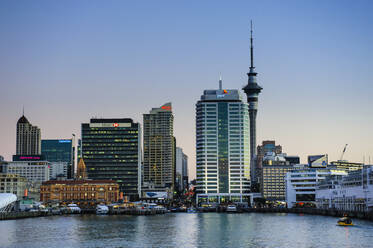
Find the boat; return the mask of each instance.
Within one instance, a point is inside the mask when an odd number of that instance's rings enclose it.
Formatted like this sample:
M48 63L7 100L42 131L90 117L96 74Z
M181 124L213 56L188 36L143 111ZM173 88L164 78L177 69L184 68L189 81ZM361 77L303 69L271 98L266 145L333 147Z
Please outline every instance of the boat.
M100 205L102 204L96 206L96 214L99 215L104 215L109 213L109 209L108 206L104 205Z
M347 217L342 217L344 218L340 218L337 223L339 226L353 226L354 224L352 222L351 218Z
M226 209L226 212L230 213L234 213L237 212L237 207L234 205L228 205Z
M71 203L73 204L68 204L67 209L69 213L75 214L79 214L81 213L81 209L76 205L78 204L75 204Z
M197 210L193 207L191 207L187 209L187 213L197 213Z

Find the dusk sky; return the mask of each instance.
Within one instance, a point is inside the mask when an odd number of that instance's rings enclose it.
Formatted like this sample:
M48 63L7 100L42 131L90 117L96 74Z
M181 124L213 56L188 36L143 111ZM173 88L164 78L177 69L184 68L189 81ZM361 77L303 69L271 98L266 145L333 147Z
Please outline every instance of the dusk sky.
M204 89L217 88L220 72L223 78L223 87L229 89L241 89L247 82L247 73L249 65L249 21L253 19L255 64L258 74L258 82L263 88L259 101L257 125L257 144L264 140L276 140L287 154L301 156L301 162L306 162L307 155L329 154L329 161L338 160L345 144L349 144L344 158L353 162L373 161L373 1L187 1L4 1L0 1L0 117L0 155L10 160L16 149L16 123L25 107L25 115L31 123L41 128L42 139L69 138L75 132L79 137L81 124L93 117L116 118L131 118L142 124L142 114L167 102L172 102L175 119L174 127L177 144L189 157L189 171L191 179L195 177L195 105Z

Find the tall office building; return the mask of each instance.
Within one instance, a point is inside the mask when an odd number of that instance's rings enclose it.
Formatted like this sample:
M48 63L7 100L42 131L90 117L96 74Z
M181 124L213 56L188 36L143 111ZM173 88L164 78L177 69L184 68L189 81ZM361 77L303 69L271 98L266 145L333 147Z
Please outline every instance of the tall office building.
M141 131L139 123L134 123L132 119L91 119L89 123L82 123L81 145L82 155L86 168L88 178L98 180L115 180L119 185L119 190L132 200L138 199L141 194Z
M260 93L263 88L257 84L257 73L255 70L254 64L253 45L252 26L251 22L251 31L250 44L251 44L250 48L251 62L248 75L248 83L243 89L247 96L247 101L249 105L249 110L248 108L250 120L250 152L252 166L255 162L256 152L256 120L258 105L258 97ZM252 181L256 181L256 177L255 166L253 166L251 168Z
M248 133L249 129L248 104L244 103L238 90L228 90L222 89L222 84L220 79L218 90L205 90L201 98L196 105L196 154L197 176L197 185L198 199L208 198L210 202L242 201L242 194L249 193L250 187L250 176L249 137Z
M171 103L167 103L159 108L152 108L149 114L143 114L144 136L144 176L144 184L146 183L149 190L154 189L154 191L167 191L172 192L175 184L175 162L176 148L175 144L176 142L173 133L173 116Z
M181 191L185 189L188 185L188 157L185 153L184 155L182 148L178 147L176 147L176 184L178 188L179 191Z
M22 116L17 122L16 146L16 155L40 155L41 153L41 134L40 129L36 126L31 125L27 119L23 114Z
M49 161L50 162L63 162L67 164L67 178L73 178L74 170L74 148L72 144L72 139L44 139L46 140L41 140L41 154L45 156L45 160Z

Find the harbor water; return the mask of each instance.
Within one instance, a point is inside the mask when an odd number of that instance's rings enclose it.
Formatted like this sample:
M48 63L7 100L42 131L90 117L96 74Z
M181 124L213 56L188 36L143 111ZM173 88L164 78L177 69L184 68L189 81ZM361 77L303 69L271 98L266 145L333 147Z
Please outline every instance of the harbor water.
M54 216L13 220L0 221L0 247L26 247L30 248L51 247L264 247L316 247L373 247L373 222L358 220L354 220L355 227L342 227L336 225L337 219L333 217L309 215L270 213L265 214L257 213L228 214L224 213L198 213L194 214L182 213L169 213L164 215L142 216L110 215L102 216L88 215Z

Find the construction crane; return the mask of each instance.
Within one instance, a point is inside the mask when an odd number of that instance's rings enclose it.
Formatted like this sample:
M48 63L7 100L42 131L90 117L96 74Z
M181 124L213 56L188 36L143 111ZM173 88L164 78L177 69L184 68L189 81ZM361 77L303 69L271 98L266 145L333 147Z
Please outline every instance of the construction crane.
M341 155L340 160L341 162L343 159L343 157L346 150L348 144L346 144Z

